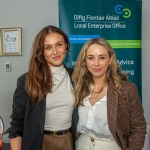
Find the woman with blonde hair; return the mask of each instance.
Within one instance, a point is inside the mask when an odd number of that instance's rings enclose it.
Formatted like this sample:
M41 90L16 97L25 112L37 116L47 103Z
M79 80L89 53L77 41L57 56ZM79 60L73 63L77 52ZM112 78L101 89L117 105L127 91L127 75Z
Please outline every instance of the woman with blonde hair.
M74 114L75 118L74 119L77 126L77 132L78 138L76 142L76 150L100 150L98 149L105 150L141 150L143 146L145 137L146 129L146 124L144 116L142 107L136 86L136 85L127 81L127 75L122 73L119 65L116 59L115 53L111 46L105 39L101 38L96 38L90 40L84 44L79 54L74 71L72 78L73 79L74 91L76 100L76 104L79 110L74 112L79 114Z

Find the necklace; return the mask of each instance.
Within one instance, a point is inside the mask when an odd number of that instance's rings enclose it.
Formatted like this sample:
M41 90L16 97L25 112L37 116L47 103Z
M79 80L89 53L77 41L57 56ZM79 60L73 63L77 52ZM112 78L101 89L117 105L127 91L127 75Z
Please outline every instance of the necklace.
M100 89L101 90L97 91L92 90L92 93L101 93L103 89L104 88Z
M95 99L99 97L100 93L95 97L90 97L90 99Z
M95 97L90 97L90 99L94 99L98 98L105 87L106 87L107 83L105 84L104 85L99 91L96 91L92 90L92 93L94 93L98 95Z

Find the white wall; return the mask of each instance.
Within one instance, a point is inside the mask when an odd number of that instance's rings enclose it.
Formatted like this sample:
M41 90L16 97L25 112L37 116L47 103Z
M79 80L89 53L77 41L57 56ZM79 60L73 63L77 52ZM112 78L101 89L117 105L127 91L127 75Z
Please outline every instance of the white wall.
M12 102L12 98L14 91L16 87L16 81L19 76L27 70L29 59L31 46L34 38L38 31L45 26L50 24L58 26L58 0L25 0L0 0L0 28L18 27L22 27L22 56L6 56L0 57L0 115L4 120L6 130L9 126L10 118ZM150 109L149 111L150 103L150 90L149 92L150 84L150 79L149 81L150 72L149 68L150 62L149 56L150 56L149 44L150 38L150 32L149 28L150 24L150 19L149 17L150 13L150 9L147 8L150 6L150 0L143 0L143 19L142 36L143 40L142 59L142 76L143 88L143 105L147 122L150 124ZM5 72L5 62L11 62L11 72ZM8 142L9 140L5 134L4 138L4 142Z
M150 124L150 68L149 70L150 66L150 0L143 0L143 5L142 10L143 8L142 15L142 40L143 38L142 45L142 92L143 106L145 114L146 119L148 124Z
M0 0L0 28L19 27L23 28L22 29L22 56L6 56L0 57L0 114L4 120L6 130L9 127L10 117L9 117L11 113L12 98L14 91L16 87L16 82L17 78L27 70L29 61L30 51L34 37L43 27L50 24L58 26L58 1L56 0ZM12 68L11 72L5 72L5 62L10 62L11 64L11 68ZM4 137L4 142L9 140L8 139L6 134Z

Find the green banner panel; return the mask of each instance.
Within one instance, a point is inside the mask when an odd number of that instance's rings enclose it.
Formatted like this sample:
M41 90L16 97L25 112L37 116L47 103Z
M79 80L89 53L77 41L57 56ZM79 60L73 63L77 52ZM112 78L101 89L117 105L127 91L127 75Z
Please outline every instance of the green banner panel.
M115 51L117 56L118 62L121 66L123 72L127 73L129 76L129 80L137 85L141 97L142 93L141 72L141 46L142 48L141 39L141 26L142 0L93 0L95 1L87 0L59 0L59 25L62 30L68 35L71 45L70 50L67 54L67 56L64 63L69 67L73 68L76 62L77 57L80 50L84 43L88 40L92 38L99 37L105 38L111 44Z

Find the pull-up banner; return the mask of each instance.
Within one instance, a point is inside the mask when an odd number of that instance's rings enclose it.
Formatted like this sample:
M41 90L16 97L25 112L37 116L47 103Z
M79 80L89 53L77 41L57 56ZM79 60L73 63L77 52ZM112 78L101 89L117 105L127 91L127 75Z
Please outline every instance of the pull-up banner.
M84 43L88 40L92 38L101 37L106 39L112 46L115 50L118 62L121 66L123 72L127 73L129 76L129 80L133 82L137 85L141 97L141 85L142 87L141 80L141 24L142 0L93 0L95 1L89 0L59 0L59 25L62 30L68 35L71 45L70 50L67 54L65 61L66 66L73 68L76 62L77 57L80 50Z

